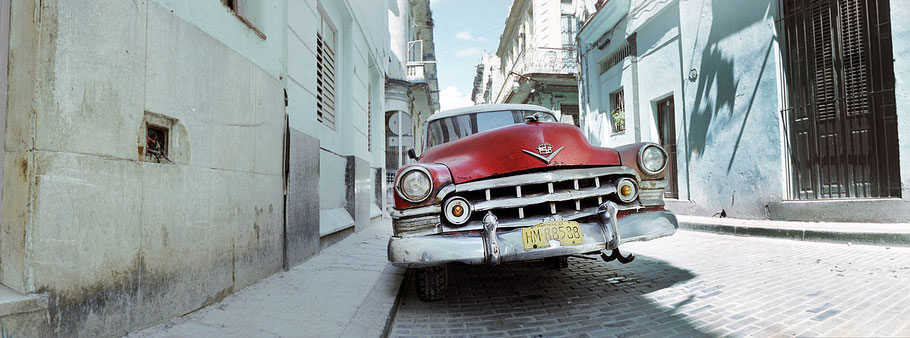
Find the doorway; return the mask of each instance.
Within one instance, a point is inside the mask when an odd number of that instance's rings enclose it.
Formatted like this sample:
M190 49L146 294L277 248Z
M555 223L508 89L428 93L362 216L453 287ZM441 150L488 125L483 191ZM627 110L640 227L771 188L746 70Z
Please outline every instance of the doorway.
M665 190L665 198L679 199L677 167L677 158L675 112L673 97L672 96L657 102L657 124L659 136L659 143L666 151L668 156L665 174L668 184Z
M900 176L895 98L895 81L892 51L890 1L804 0L782 0L782 17L779 21L783 35L784 72L787 86L785 106L781 113L786 123L790 169L790 198L803 200L851 198L877 198L900 197Z

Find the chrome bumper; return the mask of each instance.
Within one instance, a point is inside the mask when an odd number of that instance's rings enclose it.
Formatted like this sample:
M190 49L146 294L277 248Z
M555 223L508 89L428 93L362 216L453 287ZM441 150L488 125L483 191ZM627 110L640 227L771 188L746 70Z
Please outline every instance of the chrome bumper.
M648 240L669 236L676 232L678 225L676 218L671 211L655 211L633 214L616 219L616 205L607 202L599 208L601 222L579 222L579 226L584 237L584 244L572 246L560 246L555 240L552 247L524 251L520 227L504 231L497 231L498 222L491 212L484 217L484 231L478 232L411 237L391 237L388 246L388 258L393 265L404 267L424 267L456 262L475 265L486 264L494 265L504 262L532 260L550 257L595 252L614 249L623 243Z

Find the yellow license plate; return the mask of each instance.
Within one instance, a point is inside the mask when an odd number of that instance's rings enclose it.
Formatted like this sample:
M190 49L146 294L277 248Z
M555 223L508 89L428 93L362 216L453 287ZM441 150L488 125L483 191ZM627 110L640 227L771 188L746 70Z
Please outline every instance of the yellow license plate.
M579 245L585 243L578 223L574 221L554 221L552 222L546 222L521 229L524 250L531 250L550 246L550 240L556 240L562 245Z

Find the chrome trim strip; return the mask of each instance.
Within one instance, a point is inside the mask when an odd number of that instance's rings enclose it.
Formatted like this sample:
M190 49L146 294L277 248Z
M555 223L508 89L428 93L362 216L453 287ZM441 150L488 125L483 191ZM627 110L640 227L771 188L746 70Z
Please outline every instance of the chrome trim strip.
M566 169L511 176L499 178L485 179L458 184L456 184L456 192L473 191L539 183L557 182L578 179L583 179L595 176L618 175L630 175L635 177L637 181L640 181L638 174L634 169L624 166L614 166L610 167Z
M484 235L475 233L460 233L448 235L444 234L420 237L391 237L388 246L388 259L394 266L409 267L427 267L452 262L458 262L475 265L481 265L486 263L483 239ZM596 252L606 247L610 238L605 238L602 231L603 227L599 222L579 222L580 227L585 239L585 244L574 246L565 246L561 245L527 251L523 247L520 228L497 232L497 241L500 251L500 262L523 261L558 256ZM669 236L675 233L678 227L676 217L670 211L655 211L621 217L617 221L620 234L619 244Z
M405 209L401 210L392 208L389 215L393 218L413 217L425 215L430 214L437 214L441 213L441 205L431 205L427 206L410 209Z
M665 178L660 180L645 180L640 182L640 189L644 190L649 189L661 189L666 188L667 184L668 186L668 182Z
M564 201L608 195L616 193L616 188L610 185L606 185L599 188L588 188L580 190L573 190L558 192L550 194L543 194L532 196L510 198L506 198L476 203L474 206L475 211L484 211L505 208L514 208L550 202Z
M455 191L455 186L452 184L448 184L440 188L440 189L436 196L436 200L439 202L443 201L447 195Z

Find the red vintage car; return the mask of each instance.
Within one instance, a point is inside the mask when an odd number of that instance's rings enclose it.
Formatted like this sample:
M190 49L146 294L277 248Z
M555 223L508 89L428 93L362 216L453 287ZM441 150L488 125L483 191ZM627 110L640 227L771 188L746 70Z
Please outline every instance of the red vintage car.
M546 259L561 267L566 266L569 255L600 253L605 260L631 261L633 257L620 255L618 248L622 243L647 240L672 235L678 228L676 217L664 207L666 152L655 143L636 143L612 149L592 146L574 125L557 122L555 115L548 109L533 105L506 104L473 106L436 113L427 120L423 153L415 164L401 167L394 182L393 235L388 243L388 259L394 265L416 269L417 290L421 300L438 300L444 297L447 280L446 263L461 263L475 265Z

